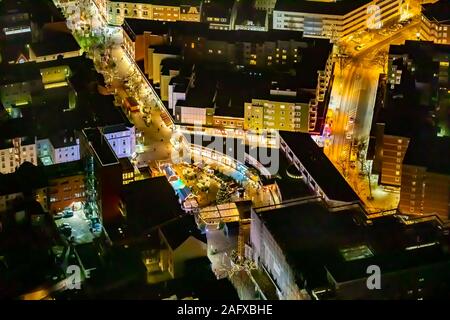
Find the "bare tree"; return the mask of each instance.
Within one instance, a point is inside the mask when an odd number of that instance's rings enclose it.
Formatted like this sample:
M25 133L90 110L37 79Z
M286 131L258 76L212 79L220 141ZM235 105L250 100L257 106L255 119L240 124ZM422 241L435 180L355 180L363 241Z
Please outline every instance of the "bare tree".
M339 64L340 70L340 74L342 75L343 70L350 64L352 59L349 53L350 51L347 44L343 42L337 42L336 45L336 53L335 58L337 58Z
M387 51L383 50L382 51L378 51L373 60L374 63L382 68L384 74L385 72L386 74L386 68L388 60L389 55Z
M341 174L346 178L348 177L348 173L347 158L345 157L340 157L337 161L337 165L339 170L343 173Z
M369 144L369 139L366 137L362 137L364 138L357 139L354 144L357 156L357 159L360 165L360 175L362 176L367 175L368 180L369 192L369 200L373 199L371 181L371 171L366 160L367 160L367 152Z

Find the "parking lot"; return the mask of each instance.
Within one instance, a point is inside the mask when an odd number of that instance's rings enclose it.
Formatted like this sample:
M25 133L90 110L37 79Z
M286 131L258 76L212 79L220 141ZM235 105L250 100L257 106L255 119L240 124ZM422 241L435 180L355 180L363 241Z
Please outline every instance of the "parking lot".
M84 213L83 205L81 203L77 203L72 206L73 210L73 216L60 218L55 221L57 226L60 230L65 226L70 226L72 232L70 237L75 244L83 244L92 242L94 239L100 235L100 232L95 234L90 230L90 221L86 217Z

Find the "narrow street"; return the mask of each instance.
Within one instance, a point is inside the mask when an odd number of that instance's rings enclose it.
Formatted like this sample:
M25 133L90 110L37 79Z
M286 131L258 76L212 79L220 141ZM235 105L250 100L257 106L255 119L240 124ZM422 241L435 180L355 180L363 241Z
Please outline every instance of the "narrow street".
M331 140L324 150L326 154L359 195L369 211L373 212L397 207L399 199L398 193L385 191L382 187L377 184L377 177L373 176L370 180L371 190L369 190L369 180L367 174L360 174L360 165L356 160L357 155L353 152L355 145L358 141L368 141L372 123L379 76L387 66L387 54L384 67L377 59L378 54L388 52L390 44L403 44L407 39L416 40L418 29L417 17L412 23L387 37L374 35L369 43L360 51L351 50L349 64L340 71L340 64L336 62L335 80L333 88L330 106L333 116L332 135Z

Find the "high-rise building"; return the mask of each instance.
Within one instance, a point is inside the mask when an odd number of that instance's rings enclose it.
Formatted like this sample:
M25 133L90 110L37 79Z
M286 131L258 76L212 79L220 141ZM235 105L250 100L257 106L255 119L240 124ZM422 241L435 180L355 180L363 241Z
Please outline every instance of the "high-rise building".
M379 180L382 185L400 188L400 211L405 214L421 215L438 214L444 221L449 218L450 199L449 144L450 132L448 119L450 90L449 72L450 46L422 41L408 41L403 45L390 46L386 96L383 109L378 113L372 133L376 138L375 156L373 168L375 173L379 174Z

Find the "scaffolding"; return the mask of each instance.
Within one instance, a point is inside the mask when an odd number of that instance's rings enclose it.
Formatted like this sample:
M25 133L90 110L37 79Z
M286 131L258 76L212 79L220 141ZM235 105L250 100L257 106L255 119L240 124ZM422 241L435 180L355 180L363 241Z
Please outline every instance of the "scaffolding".
M86 200L84 210L87 219L100 218L98 205L97 186L97 180L95 176L94 157L89 155L86 159L86 171L85 169L86 175Z

